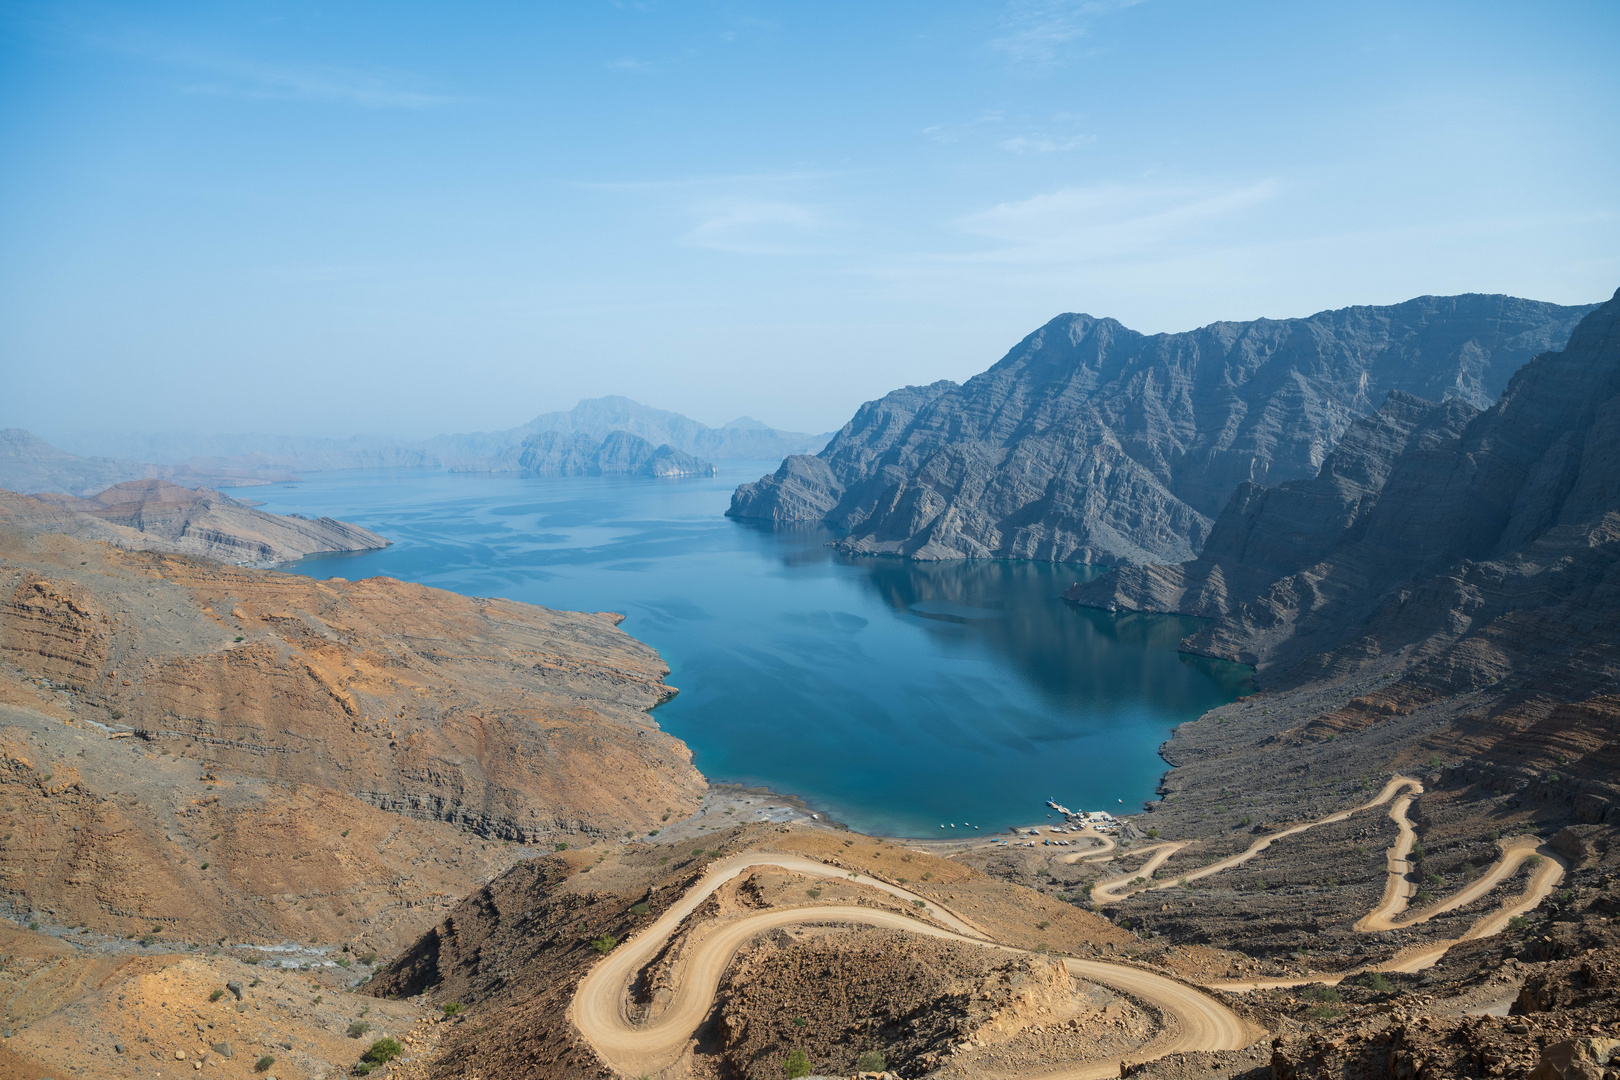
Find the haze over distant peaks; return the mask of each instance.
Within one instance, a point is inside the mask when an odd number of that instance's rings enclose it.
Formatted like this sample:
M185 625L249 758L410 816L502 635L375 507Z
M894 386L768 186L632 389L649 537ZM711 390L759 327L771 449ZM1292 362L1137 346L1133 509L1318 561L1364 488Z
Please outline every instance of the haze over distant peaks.
M647 406L620 395L583 400L570 410L542 414L519 427L489 432L447 434L416 440L371 436L335 438L266 434L184 435L111 435L89 432L70 441L79 452L168 464L183 464L212 469L307 471L360 468L430 468L463 471L514 471L524 440L543 431L587 435L599 443L614 432L623 432L704 460L771 459L820 450L831 436L779 431L747 416L715 429L680 414Z

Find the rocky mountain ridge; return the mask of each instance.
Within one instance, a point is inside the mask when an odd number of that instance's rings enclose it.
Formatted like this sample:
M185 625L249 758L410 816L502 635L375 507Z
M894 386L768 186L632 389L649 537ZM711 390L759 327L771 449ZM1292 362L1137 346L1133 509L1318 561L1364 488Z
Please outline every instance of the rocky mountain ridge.
M1214 620L1185 643L1190 650L1252 662L1275 679L1300 681L1347 669L1363 658L1399 652L1442 693L1526 678L1545 680L1568 692L1613 693L1620 668L1614 645L1620 626L1620 596L1613 581L1620 554L1620 298L1619 294L1580 322L1565 349L1540 355L1516 374L1499 402L1481 413L1459 402L1433 403L1393 393L1378 414L1355 424L1316 476L1269 488L1245 484L1230 499L1199 558L1183 564L1125 567L1068 591L1069 598L1092 606L1197 614Z
M1201 548L1221 507L1240 483L1272 484L1313 474L1353 420L1372 413L1391 389L1486 407L1516 369L1537 353L1560 346L1588 307L1565 307L1508 297L1473 295L1420 298L1392 306L1345 308L1299 319L1219 323L1181 334L1142 335L1110 319L1064 314L1030 335L993 367L960 386L948 382L905 388L864 406L819 455L787 458L777 472L737 489L729 514L781 524L814 520L848 532L840 545L850 552L928 559L983 557L1114 563L1163 563L1190 560Z
M88 497L107 488L132 481L158 479L185 486L242 487L297 480L289 471L254 465L197 460L165 465L108 457L83 457L63 451L20 428L0 430L0 489L29 493L56 491Z
M208 489L191 489L153 478L116 484L90 498L47 492L31 497L0 489L0 521L13 527L73 536L133 551L156 551L199 556L237 565L266 566L320 552L346 552L379 549L392 542L365 528L328 517L316 519L266 513L247 503Z

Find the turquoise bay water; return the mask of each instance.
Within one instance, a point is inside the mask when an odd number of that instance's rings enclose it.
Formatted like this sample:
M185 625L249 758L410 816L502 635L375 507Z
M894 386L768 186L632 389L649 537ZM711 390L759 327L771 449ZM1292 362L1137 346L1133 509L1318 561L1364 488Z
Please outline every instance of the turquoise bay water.
M1184 618L1110 614L1068 605L1058 595L1087 568L993 561L928 564L838 555L822 530L775 531L723 518L734 485L774 468L775 462L728 462L714 479L546 478L463 476L407 470L313 474L305 483L241 490L273 512L330 515L373 528L396 543L382 552L312 557L287 568L316 578L386 575L478 596L500 596L557 608L625 612L623 629L660 650L681 693L654 713L660 725L692 746L697 767L712 780L770 787L799 797L859 830L895 835L939 836L941 823L992 830L1045 819L1047 797L1074 808L1138 810L1165 768L1155 751L1173 727L1248 690L1248 668L1177 654L1175 645L1196 623Z

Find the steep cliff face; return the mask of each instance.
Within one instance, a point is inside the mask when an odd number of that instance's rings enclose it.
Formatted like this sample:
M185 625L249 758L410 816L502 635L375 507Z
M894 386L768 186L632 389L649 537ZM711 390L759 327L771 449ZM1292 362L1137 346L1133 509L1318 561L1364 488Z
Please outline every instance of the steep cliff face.
M1028 337L992 368L966 383L907 388L866 406L818 456L826 471L792 458L775 474L738 489L729 514L778 522L817 520L850 532L842 544L850 551L922 558L1009 557L1062 561L1136 563L1185 561L1200 552L1221 506L1241 483L1265 485L1313 475L1350 424L1395 390L1484 408L1531 355L1562 345L1587 307L1564 307L1500 296L1423 297L1392 307L1351 307L1302 319L1215 324L1183 334L1141 335L1110 319L1062 315Z
M348 552L384 548L391 542L363 527L327 517L317 519L267 513L212 490L186 488L154 478L117 484L88 499L61 493L44 493L31 497L0 490L0 521L15 526L100 541L129 550L148 550L200 556L238 565L266 565L295 559L317 552Z
M1620 298L1619 294L1581 321L1564 350L1541 355L1516 374L1499 403L1477 415L1460 403L1429 404L1393 395L1377 416L1356 424L1316 477L1267 490L1247 485L1232 497L1202 556L1186 565L1125 568L1068 591L1071 598L1094 606L1186 612L1216 619L1186 642L1192 650L1253 662L1280 679L1295 681L1345 670L1359 662L1400 652L1413 668L1412 678L1439 694L1520 679L1556 685L1561 694L1614 692L1620 667L1620 395Z

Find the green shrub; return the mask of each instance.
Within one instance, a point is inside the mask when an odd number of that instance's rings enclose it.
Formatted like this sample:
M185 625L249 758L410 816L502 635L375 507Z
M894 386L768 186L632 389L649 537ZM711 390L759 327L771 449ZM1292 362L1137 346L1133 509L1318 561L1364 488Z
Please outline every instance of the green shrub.
M404 1047L394 1038L385 1036L374 1042L362 1056L361 1061L372 1066L382 1065L401 1055Z
M264 1055L257 1060L254 1065L255 1072L267 1072L274 1064L276 1059L272 1056L268 1055Z
M562 841L557 841L554 846L554 851L561 852L567 850L569 847L569 843Z
M211 1002L216 1002L225 995L224 989L216 989L211 992L208 1000Z
M1376 993L1385 994L1391 993L1394 989L1393 983L1381 972L1377 971L1371 971L1366 974L1365 984L1368 989Z
M156 939L152 933L146 933L139 940L139 944L144 947L149 947L155 943ZM38 924L33 924L30 928L35 928Z
M456 1002L442 1004L441 1008L443 1013L446 1018L452 1018L458 1015L464 1011L465 1007L462 1003Z
M1426 889L1419 889L1414 897L1414 901L1420 905L1427 905L1433 901L1433 895Z
M1525 928L1529 922L1524 915L1515 915L1510 918L1507 925L1511 929L1517 930Z
M611 934L605 933L600 937L591 942L592 947L600 954L605 954L611 951L618 943L617 938Z
M373 965L377 959L377 953L372 950L362 954L358 958L362 964Z
M861 1072L883 1072L887 1070L886 1058L882 1052L874 1049L862 1052L858 1057L856 1063L856 1071Z
M1248 814L1244 814L1239 822L1240 827L1247 827L1253 825L1253 820L1252 816Z
M335 961L336 965L345 969L352 967L352 961L346 957L338 957Z
M371 1026L369 1022L362 1020L356 1020L349 1025L347 1029L347 1036L353 1039L357 1039L363 1036L371 1030Z
M787 1080L796 1080L810 1075L811 1067L808 1057L802 1048L794 1048L788 1055L784 1063L784 1074Z
M649 914L650 909L648 904L644 902L638 902L630 907L630 913L639 917L645 916Z
M818 887L812 887L805 890L807 896L813 900L819 898L823 891Z
M1158 829L1155 827L1147 830L1147 836L1151 839L1157 839L1160 834Z
M926 902L922 900L912 900L914 907L921 909L926 907Z
M1037 928L1044 931L1046 929L1050 926L1050 922L1046 920L1042 920L1036 923Z

